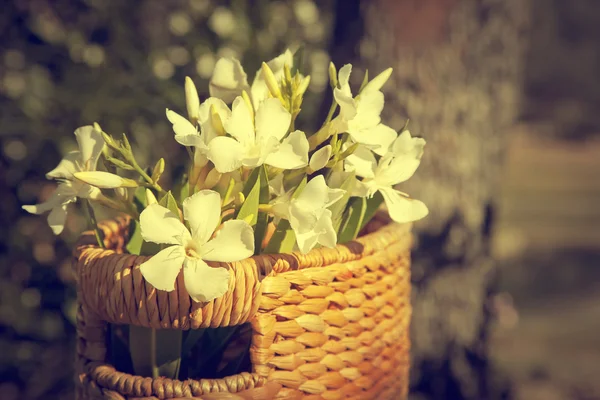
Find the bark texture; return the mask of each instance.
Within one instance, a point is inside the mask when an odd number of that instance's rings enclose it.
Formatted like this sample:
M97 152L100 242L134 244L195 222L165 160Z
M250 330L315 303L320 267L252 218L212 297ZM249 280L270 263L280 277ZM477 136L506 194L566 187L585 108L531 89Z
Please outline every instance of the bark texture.
M385 88L386 106L383 121L398 130L409 117L411 134L425 138L428 144L420 169L410 182L400 188L427 203L431 215L415 224L418 239L413 261L413 300L411 393L414 398L449 399L480 399L509 397L508 386L501 383L488 359L487 339L492 318L487 305L494 288L497 271L490 253L490 241L494 219L495 201L505 135L518 116L529 4L523 0L362 0L363 26L352 26L350 31L336 30L333 57L337 66L348 56L347 49L355 51L355 70L368 67L371 77L391 65L395 71ZM358 33L361 38L355 50L348 44ZM358 72L354 78L363 78Z

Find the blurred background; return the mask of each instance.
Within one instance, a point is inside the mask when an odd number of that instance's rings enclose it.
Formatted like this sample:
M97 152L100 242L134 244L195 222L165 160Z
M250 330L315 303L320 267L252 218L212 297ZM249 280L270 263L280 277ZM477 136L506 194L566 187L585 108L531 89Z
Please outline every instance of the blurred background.
M428 204L432 215L416 225L417 241L413 269L413 342L412 399L600 399L600 222L600 45L600 3L593 0L287 0L148 0L121 2L58 0L4 0L0 20L0 399L70 399L73 383L75 293L69 249L85 226L82 212L71 212L63 235L54 237L43 216L28 215L19 206L44 201L55 186L43 178L74 145L73 129L97 121L107 132L132 136L141 163L152 164L163 155L171 172L182 154L164 115L165 107L184 111L183 78L190 75L205 99L208 80L218 57L233 56L241 59L251 79L262 60L270 60L287 48L303 48L302 71L312 77L300 124L306 132L315 128L331 100L326 69L331 59L338 67L351 61L357 85L367 67L373 75L392 65L395 72L387 86L385 122L398 130L409 117L412 134L424 137L429 143L422 167L407 191Z

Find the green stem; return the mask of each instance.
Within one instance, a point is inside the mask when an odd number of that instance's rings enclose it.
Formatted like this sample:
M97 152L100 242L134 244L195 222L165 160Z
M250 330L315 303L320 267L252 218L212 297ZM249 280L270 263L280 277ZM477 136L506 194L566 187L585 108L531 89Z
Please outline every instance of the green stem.
M300 168L295 170L294 170L291 172L286 176L284 177L289 181L290 181L308 172L308 168Z
M98 227L96 217L92 206L90 201L86 199L84 202L84 206L89 225L91 225L95 235L98 245L102 248L107 248L104 244L103 238L103 234Z
M325 125L331 121L336 110L338 106L338 105L334 98L331 105L327 116L325 121L323 125Z

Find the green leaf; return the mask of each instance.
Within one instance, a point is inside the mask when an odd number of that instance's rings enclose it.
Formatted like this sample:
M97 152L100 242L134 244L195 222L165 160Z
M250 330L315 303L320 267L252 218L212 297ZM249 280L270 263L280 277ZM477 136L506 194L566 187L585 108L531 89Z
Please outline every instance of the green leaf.
M126 249L128 253L136 255L140 255L143 243L143 240L141 234L140 226L138 221L131 219L129 227L129 239L126 246Z
M136 188L134 192L134 195L133 202L137 209L138 213L140 213L144 210L147 205L147 201L146 197L145 188L140 186L140 187Z
M168 209L172 212L179 218L180 218L180 211L177 202L171 192L172 191L169 191L159 200L158 204Z
M360 227L358 233L363 229L366 225L375 215L380 206L384 200L382 195L377 191L371 198L367 199L367 205L363 219Z
M129 231L130 229L129 238L126 247L127 252L131 254L138 255L154 255L158 253L161 249L161 245L155 243L145 242L142 237L141 232L140 224L138 220L131 220L130 222Z
M132 362L135 374L142 376L156 378L161 376L173 379L177 379L181 357L181 353L182 331L173 329L161 329L159 330L132 325L129 328L129 345Z
M266 232L268 223L268 217L267 213L259 212L254 230L255 246L255 254L259 254L261 251L262 242ZM265 165L260 167L259 204L268 204L270 199L268 173Z
M342 222L342 218L352 192L356 184L356 177L354 173L347 172L347 176L339 187L346 191L342 198L335 203L330 207L332 214L332 220L334 229L336 232L340 232L339 230Z
M296 242L296 239L294 231L291 228L289 221L282 219L278 224L274 233L265 249L264 253L288 253L292 251Z
M174 379L178 378L181 361L182 339L183 331L176 329L160 329L156 331L156 356L157 376Z
M359 231L367 208L367 199L362 197L356 197L351 200L345 214L345 218L338 239L338 243L344 243L352 240L357 237Z
M256 225L258 217L258 205L260 204L261 186L262 167L258 168L255 168L249 176L242 192L245 196L245 200L237 214L235 219L242 219L247 221L252 226ZM267 188L268 190L268 183Z
M338 243L344 243L355 239L364 227L373 217L384 199L378 191L370 199L354 197L349 203L349 206L344 214L344 221L338 237Z

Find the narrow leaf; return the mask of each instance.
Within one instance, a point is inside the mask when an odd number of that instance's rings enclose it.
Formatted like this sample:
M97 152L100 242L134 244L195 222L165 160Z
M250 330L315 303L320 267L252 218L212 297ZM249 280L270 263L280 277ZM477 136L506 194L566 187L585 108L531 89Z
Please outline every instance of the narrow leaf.
M183 331L176 329L161 329L156 331L156 372L159 377L165 377L173 379L177 379L181 362L182 340Z
M243 189L243 193L245 196L245 200L235 218L245 220L252 226L256 224L258 217L258 206L260 201L262 168L257 168L252 171Z
M338 238L338 243L344 243L352 240L356 238L360 230L366 212L367 204L367 199L362 197L357 197L350 201L345 220Z
M296 238L294 232L291 228L289 221L282 219L278 224L274 233L265 249L264 253L288 253L292 251L296 242Z
M360 227L358 233L363 229L366 225L375 215L380 206L384 200L382 195L377 191L371 198L367 199L367 204L364 216Z
M345 210L350 198L352 192L356 184L356 178L354 173L347 173L347 177L345 178L339 188L345 190L345 192L341 199L335 203L330 207L332 214L332 219L334 230L338 233L342 222L342 218Z
M181 218L181 216L179 208L177 204L177 202L171 192L172 191L168 191L159 201L158 204L168 209L172 212L177 216Z
M131 219L129 227L129 236L128 234L129 239L126 246L126 249L128 253L136 255L140 255L143 242L141 234L140 226L138 221Z
M254 229L255 247L255 253L258 254L261 252L261 245L267 229L268 219L268 214L260 211L257 215L256 225ZM268 204L270 199L269 185L267 169L265 165L260 167L259 192L259 204Z
M132 361L133 368L136 375L147 377L153 377L153 368L156 363L155 354L155 348L156 344L155 335L155 330L134 325L129 326L129 349Z

